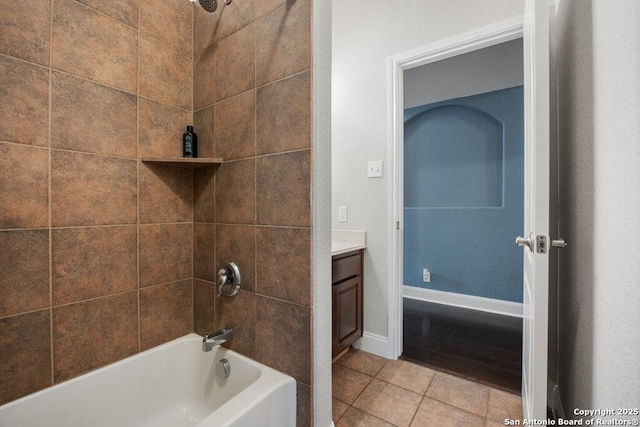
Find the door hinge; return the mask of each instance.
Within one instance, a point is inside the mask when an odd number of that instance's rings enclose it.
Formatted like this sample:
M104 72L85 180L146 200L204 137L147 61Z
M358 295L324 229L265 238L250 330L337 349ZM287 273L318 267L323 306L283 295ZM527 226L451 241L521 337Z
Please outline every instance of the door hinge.
M398 220L396 223L396 230L399 230L400 228L400 224Z

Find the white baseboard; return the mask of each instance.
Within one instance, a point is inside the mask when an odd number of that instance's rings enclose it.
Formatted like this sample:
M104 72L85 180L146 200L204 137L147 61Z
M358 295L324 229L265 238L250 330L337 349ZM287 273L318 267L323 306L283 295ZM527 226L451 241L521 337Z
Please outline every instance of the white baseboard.
M388 337L384 337L364 331L362 337L353 344L353 347L385 358L391 358Z
M442 304L494 313L509 316L518 317L523 318L523 304L519 303L488 298L441 291L409 286L404 285L403 288L403 297L413 299L432 302Z

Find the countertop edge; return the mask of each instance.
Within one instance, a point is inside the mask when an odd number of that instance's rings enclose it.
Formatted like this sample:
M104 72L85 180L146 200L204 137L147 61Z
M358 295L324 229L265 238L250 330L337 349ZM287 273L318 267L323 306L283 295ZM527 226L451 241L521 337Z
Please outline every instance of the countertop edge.
M366 245L340 242L332 242L332 250L331 255L334 256L343 254L349 252L366 248ZM333 248L336 244L335 249Z

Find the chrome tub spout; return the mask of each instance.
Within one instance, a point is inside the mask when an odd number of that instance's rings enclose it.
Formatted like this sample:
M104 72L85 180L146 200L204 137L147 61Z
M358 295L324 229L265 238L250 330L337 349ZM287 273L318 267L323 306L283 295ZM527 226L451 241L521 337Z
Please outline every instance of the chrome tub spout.
M205 335L202 341L202 350L207 352L212 350L214 346L222 344L229 340L233 337L233 332L231 328L224 328L210 334Z

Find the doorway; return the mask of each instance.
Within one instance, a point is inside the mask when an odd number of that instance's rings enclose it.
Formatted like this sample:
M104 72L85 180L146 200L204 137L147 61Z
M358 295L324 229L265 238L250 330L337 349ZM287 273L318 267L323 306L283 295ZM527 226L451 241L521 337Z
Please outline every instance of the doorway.
M427 301L432 304L431 311L441 318L442 303L462 309L472 309L508 315L515 325L522 323L522 278L521 261L517 272L511 272L510 289L497 289L491 285L472 283L475 287L456 280L443 280L447 267L451 272L459 268L450 260L440 260L440 266L435 263L430 270L428 258L434 260L434 252L429 256L416 249L415 243L420 241L423 230L418 229L410 230L411 223L434 225L432 221L417 220L418 209L408 213L407 209L418 198L429 199L430 206L416 204L412 208L429 208L432 214L449 219L449 226L455 227L459 220L451 220L467 208L481 209L490 216L505 206L505 184L513 184L513 177L506 178L504 165L507 160L507 150L503 147L499 148L487 146L480 148L477 153L469 153L470 147L457 147L472 157L480 155L492 157L493 166L481 167L475 177L468 175L470 169L459 165L458 171L463 173L456 178L446 171L431 171L430 181L438 183L424 194L415 194L417 190L405 181L405 168L411 168L413 163L423 163L415 149L406 159L404 144L397 141L404 141L404 122L408 115L410 120L426 111L437 112L431 116L441 116L456 107L462 115L494 119L496 114L483 112L471 97L501 90L519 91L520 111L522 106L522 83L522 20L501 23L502 28L488 30L486 34L481 34L472 42L461 40L459 45L449 42L446 47L431 46L430 54L411 52L400 58L392 58L391 73L403 73L402 77L392 78L396 93L402 92L401 105L396 97L392 108L394 145L392 149L393 181L392 212L395 229L400 232L393 233L392 258L394 263L391 274L393 283L418 285L410 288L398 286L390 287L390 328L390 340L396 357L403 353L404 346L403 331L404 309L403 296L410 296L412 308L416 309L416 301L420 303ZM465 55L480 56L485 52L489 58L492 52L500 57L508 45L518 45L520 50L515 62L520 63L519 82L504 78L501 86L477 77L484 71L494 77L505 72L506 67L498 67L489 73L487 64L475 66L444 67L447 62L460 63ZM417 74L421 66L428 65L445 69L449 78L458 77L448 84L423 85L432 97L428 102L416 102L415 98L420 96L420 89L408 88L409 74ZM461 199L451 199L452 191L441 191L444 182L473 182L472 186L464 191ZM475 268L471 268L471 274L486 279L493 268L481 260ZM491 132L501 134L501 120L484 120ZM465 80L465 73L467 81L476 82L475 93L470 94L460 82ZM520 215L515 221L519 223L521 229L523 204L521 195L518 204ZM450 150L440 155L459 160L461 156ZM481 246L458 258L469 261L475 250L483 250ZM464 245L469 236L459 232L456 237ZM522 162L519 163L520 177L517 185L522 192ZM456 208L455 215L445 215L444 208ZM430 249L443 253L442 244ZM513 250L517 260L521 260L521 252ZM510 245L514 234L511 229L508 233ZM405 245L405 240L410 240L408 250ZM496 233L488 233L494 241ZM435 226L441 231L444 227L440 224ZM452 264L444 267L442 262ZM428 154L433 159L434 151ZM488 245L487 252L494 246ZM485 266L488 270L482 271Z
M517 39L434 63L404 71L405 104L403 158L404 170L403 285L404 289L403 324L403 357L517 393L521 387L522 331L521 307L522 299L522 252L513 243L513 236L522 234L524 205L524 135L522 39Z

